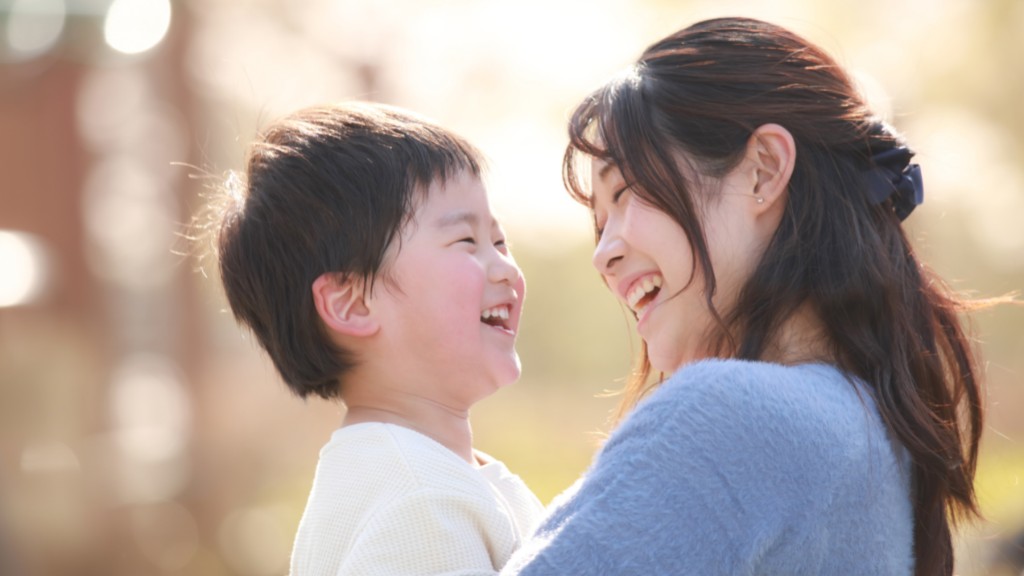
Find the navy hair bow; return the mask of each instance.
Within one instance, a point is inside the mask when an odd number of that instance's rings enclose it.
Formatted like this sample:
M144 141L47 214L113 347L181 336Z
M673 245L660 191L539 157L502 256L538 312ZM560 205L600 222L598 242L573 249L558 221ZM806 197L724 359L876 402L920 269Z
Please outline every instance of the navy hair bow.
M874 167L865 174L872 203L879 204L892 197L894 212L901 221L906 219L917 206L923 203L923 180L919 164L909 164L914 153L903 145L877 154L872 157Z

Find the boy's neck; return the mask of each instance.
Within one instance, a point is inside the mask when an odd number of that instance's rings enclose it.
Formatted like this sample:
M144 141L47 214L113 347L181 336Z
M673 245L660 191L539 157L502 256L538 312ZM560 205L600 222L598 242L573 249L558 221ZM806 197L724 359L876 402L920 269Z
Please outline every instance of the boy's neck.
M479 463L473 453L472 436L468 410L458 410L424 398L399 391L383 391L376 389L372 395L362 394L357 390L349 390L345 397L347 409L342 426L368 422L388 423L404 427L420 433L438 442L475 467Z

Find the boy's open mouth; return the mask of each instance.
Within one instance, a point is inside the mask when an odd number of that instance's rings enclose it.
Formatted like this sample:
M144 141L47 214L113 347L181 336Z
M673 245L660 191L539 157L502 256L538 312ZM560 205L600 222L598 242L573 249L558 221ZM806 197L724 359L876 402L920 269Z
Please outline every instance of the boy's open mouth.
M481 315L481 322L489 325L511 331L509 321L510 309L510 305L499 305L483 311Z

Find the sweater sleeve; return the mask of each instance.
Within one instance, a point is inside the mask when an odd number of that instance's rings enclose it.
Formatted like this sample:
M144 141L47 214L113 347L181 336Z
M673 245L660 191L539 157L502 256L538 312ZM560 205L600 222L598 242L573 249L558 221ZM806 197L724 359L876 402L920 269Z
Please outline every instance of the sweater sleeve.
M360 531L358 539L338 571L337 576L390 575L396 576L431 575L464 576L493 575L497 572L482 533L482 528L474 519L480 515L474 509L474 501L455 492L432 489L420 489L397 499L374 514Z
M537 533L512 559L501 574L530 576L572 574L819 574L832 535L821 518L826 517L836 478L844 476L847 463L841 438L850 431L850 413L834 410L829 401L768 378L754 369L735 369L730 365L698 363L677 373L636 409L608 441L583 479L556 501Z

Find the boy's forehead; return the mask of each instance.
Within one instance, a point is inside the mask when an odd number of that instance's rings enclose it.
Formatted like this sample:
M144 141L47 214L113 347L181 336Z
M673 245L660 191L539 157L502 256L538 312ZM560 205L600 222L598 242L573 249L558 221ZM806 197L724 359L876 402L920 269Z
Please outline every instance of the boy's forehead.
M447 228L465 224L475 228L482 224L495 228L500 228L500 224L494 215L489 212L481 214L475 211L463 209L457 209L444 212L434 219L433 224L436 228Z
M481 178L477 175L467 171L461 171L446 178L436 177L429 186L418 186L416 192L409 216L410 223L438 228L446 228L460 224L500 226L491 209L487 191Z
M435 224L438 227L448 227L466 223L474 226L478 224L480 220L480 216L473 211L459 209L459 210L450 211L443 213L436 219Z

